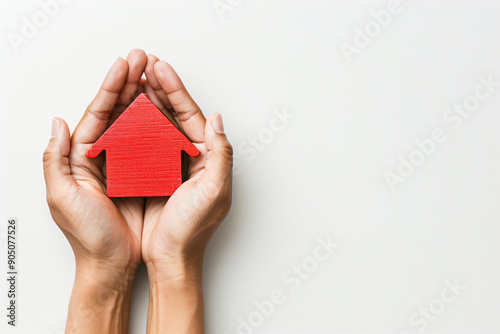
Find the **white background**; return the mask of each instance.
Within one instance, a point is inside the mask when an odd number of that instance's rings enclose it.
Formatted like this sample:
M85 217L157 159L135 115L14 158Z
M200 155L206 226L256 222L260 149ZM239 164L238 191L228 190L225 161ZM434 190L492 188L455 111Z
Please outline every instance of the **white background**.
M456 280L467 288L429 324L424 333L500 334L499 219L500 187L500 87L455 129L442 118L446 111L475 92L480 76L500 79L500 3L493 1L402 1L402 11L348 63L341 50L341 42L353 43L356 27L362 28L373 19L370 12L385 9L389 1L237 1L222 19L211 1L70 1L16 51L8 36L21 33L24 16L29 20L42 9L37 1L8 1L1 4L1 90L0 148L1 174L0 195L1 234L0 310L6 305L5 220L13 215L20 220L18 328L9 328L1 310L0 333L62 333L74 274L73 254L66 240L52 220L46 206L41 156L50 135L51 117L63 117L73 130L112 62L133 48L141 48L171 63L206 114L221 112L228 136L235 148L239 171L234 180L233 209L210 244L205 263L204 282L207 333L237 333L238 317L246 319L256 310L253 303L269 297L274 288L283 291L286 299L253 333L420 333L409 319L421 307L438 306L446 280ZM429 138L434 128L442 128L448 137L393 193L384 178L386 171L396 172L400 156L407 157L418 148L413 141ZM299 265L313 253L318 239L329 236L341 246L328 260L321 262L295 292L282 278L294 264ZM148 294L147 275L141 266L134 288L130 333L145 333ZM274 108L296 116L252 158L248 153L248 136L267 136Z

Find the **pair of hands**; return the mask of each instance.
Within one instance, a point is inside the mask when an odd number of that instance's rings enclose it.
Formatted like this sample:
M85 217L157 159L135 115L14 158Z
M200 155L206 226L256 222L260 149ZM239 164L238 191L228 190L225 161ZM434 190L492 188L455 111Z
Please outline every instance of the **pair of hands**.
M93 304L116 313L103 321L111 328L118 326L117 332L125 332L127 328L131 286L138 267L143 260L148 268L150 283L150 306L148 318L149 331L174 329L181 333L181 328L171 323L164 326L155 317L190 320L198 319L202 314L201 275L204 252L212 235L228 212L231 205L232 171L232 148L225 135L221 116L215 113L207 120L170 65L151 55L147 56L142 50L132 50L126 59L119 58L110 69L97 95L88 107L72 135L65 121L54 117L51 137L43 157L48 202L52 216L69 241L74 252L76 264L75 284L71 300L67 326L79 324L77 313L84 311L91 291L98 292L99 300L89 300L89 308ZM121 113L142 92L191 140L201 153L198 157L189 157L185 170L186 180L171 197L135 198L107 198L105 160L102 155L96 159L87 159L84 154ZM164 301L159 298L168 288L177 289ZM164 314L169 307L172 315L184 308L184 314L170 317ZM179 297L190 301L196 305L179 305ZM111 307L120 301L123 307ZM190 327L191 333L197 329ZM104 332L101 326L98 332Z

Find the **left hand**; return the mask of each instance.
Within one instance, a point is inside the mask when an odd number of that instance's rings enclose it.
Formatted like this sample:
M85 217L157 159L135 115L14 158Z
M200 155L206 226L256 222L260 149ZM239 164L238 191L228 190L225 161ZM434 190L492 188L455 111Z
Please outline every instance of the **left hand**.
M213 234L229 211L231 204L233 150L224 132L221 114L214 114L207 121L200 109L188 93L182 82L170 65L153 56L148 56L148 62L145 70L147 81L145 85L145 92L151 100L186 136L201 151L198 157L187 157L186 180L171 197L146 198L142 244L142 254L148 270L150 289L150 306L148 310L148 326L147 333L204 333L204 315L202 287L202 267L205 250Z
M145 71L147 79L145 86L145 92L151 100L186 136L200 150L200 156L187 158L186 180L171 197L146 198L145 216L142 247L143 259L148 267L169 267L164 274L184 276L186 270L193 269L199 271L205 250L211 237L229 211L231 203L233 150L225 134L220 113L213 115L207 121L199 107L190 96L179 77L170 65L150 55Z

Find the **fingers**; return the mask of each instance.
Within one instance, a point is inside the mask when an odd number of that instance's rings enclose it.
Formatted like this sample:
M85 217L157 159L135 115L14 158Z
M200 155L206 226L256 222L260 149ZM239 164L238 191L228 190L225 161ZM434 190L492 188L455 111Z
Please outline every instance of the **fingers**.
M224 132L224 128L221 115L217 113L212 115L206 123L205 135L205 139L207 150L207 159L205 167L205 176L210 177L213 184L222 184L230 182L232 178L233 153L233 149Z
M129 67L126 82L123 87L118 100L117 103L126 107L133 101L136 96L137 90L140 84L141 78L146 66L147 61L147 57L144 51L137 49L131 50L126 58Z
M154 69L155 64L160 60L156 56L152 55L148 55L147 59L147 63L145 71L146 78L148 83L154 94L149 94L159 99L156 101L151 100L157 107L161 109L159 104L163 105L167 110L171 110L172 106L165 91L162 88L155 74Z
M68 156L70 151L70 134L68 126L65 121L59 118L54 118L52 125L52 135L48 145L43 155L43 165L47 191L47 196L49 204L57 202L59 199L64 198L72 187L78 187L76 182L71 173Z
M119 58L113 65L106 76L98 93L86 110L84 115L77 126L72 137L72 142L79 144L92 144L100 137L107 127L112 111L120 95L120 93L126 82L129 68L127 60Z
M205 128L206 120L198 106L189 94L176 72L173 69L168 63L161 61L157 61L154 65L154 73L163 91L165 92L172 107L181 124L183 131L190 140L196 143L200 143L204 142L205 136Z
M142 76L144 72L147 61L147 57L144 51L139 49L132 49L126 58L128 65L128 72L125 84L124 84L112 113L108 122L109 127L128 107L133 101L143 90L142 84L143 86Z
M144 85L144 91L153 104L175 125L178 129L179 127L179 123L177 119L173 116L171 112L167 110L163 103L157 95L155 91L149 83L150 82L146 82ZM159 89L163 92L164 94L163 90Z
M148 55L148 59L145 71L147 82L145 86L145 91L147 95L150 99L175 126L178 127L180 122L174 117L170 111L173 109L167 95L163 90L155 75L154 70L154 66L159 60L156 56L152 55Z

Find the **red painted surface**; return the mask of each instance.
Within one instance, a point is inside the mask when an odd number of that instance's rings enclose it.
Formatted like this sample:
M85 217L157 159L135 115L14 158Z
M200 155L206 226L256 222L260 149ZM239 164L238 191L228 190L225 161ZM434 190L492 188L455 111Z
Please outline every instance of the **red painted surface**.
M107 183L107 197L130 197L171 196L182 183L181 166L181 150L194 157L200 154L198 150L156 107L145 95L141 94L118 118L86 153L87 158L96 158L104 149L106 153Z

